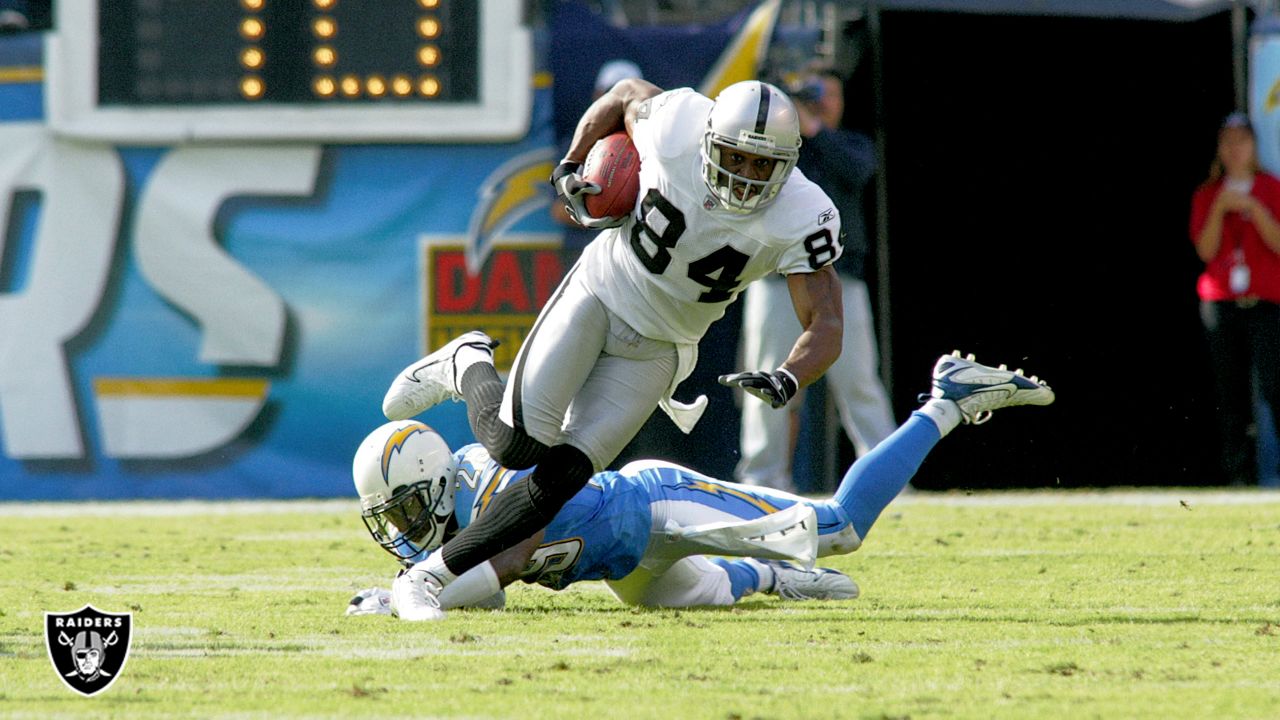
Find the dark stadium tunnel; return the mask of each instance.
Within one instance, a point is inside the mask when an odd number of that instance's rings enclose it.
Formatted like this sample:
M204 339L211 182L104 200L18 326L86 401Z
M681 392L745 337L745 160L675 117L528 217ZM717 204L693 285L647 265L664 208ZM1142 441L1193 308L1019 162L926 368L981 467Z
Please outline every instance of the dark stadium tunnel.
M900 11L883 13L881 23L883 128L888 224L893 405L900 421L916 408L936 357L954 349L975 353L979 361L1022 367L1048 381L1058 394L1055 406L1003 410L982 428L962 428L935 449L913 484L923 489L1216 484L1209 368L1199 323L1194 283L1200 268L1186 231L1191 193L1206 173L1218 122L1233 106L1231 35L1228 13L1189 23L1054 17L991 16ZM740 309L734 305L701 343L699 367L680 391L685 400L704 392L712 398L707 416L691 436L684 437L658 412L616 462L657 454L730 478L737 459L738 418L731 394L714 384L720 368L735 367ZM864 62L848 87L851 124L869 128L873 76ZM839 468L853 458L847 441L840 439ZM868 279L875 297L879 277ZM802 442L821 443L813 433Z
M923 373L936 354L958 347L981 360L1019 365L1049 381L1059 395L1055 407L999 412L988 427L958 432L928 460L916 484L921 487L1079 486L1196 484L1213 481L1208 368L1201 335L1194 284L1199 268L1187 234L1190 195L1207 170L1217 124L1233 103L1230 30L1227 13L1194 23L892 13L883 22L895 403L900 415L913 407Z

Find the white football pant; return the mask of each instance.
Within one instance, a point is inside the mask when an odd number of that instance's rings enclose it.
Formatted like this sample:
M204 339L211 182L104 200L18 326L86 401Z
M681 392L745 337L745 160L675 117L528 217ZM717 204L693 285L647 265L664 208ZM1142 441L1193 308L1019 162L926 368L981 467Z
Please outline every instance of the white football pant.
M617 598L626 604L650 607L674 607L727 606L735 603L730 578L726 571L703 556L692 556L678 561L657 577L641 566L620 580L610 580L605 582Z
M506 385L500 419L546 445L570 444L589 456L597 472L605 468L633 438L667 392L678 366L676 345L644 337L613 313L588 289L576 265L543 309L518 354Z

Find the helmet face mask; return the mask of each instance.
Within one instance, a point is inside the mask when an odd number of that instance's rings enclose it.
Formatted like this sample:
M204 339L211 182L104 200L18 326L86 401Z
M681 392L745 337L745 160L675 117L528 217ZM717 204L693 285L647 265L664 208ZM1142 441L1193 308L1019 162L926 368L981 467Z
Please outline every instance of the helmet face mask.
M701 149L704 182L725 209L744 214L766 207L775 200L795 166L801 141L797 111L789 98L774 86L756 80L732 84L718 95L708 118ZM728 169L728 156L734 152L773 160L772 173L765 179L749 178Z
M449 503L449 513L441 512L445 493L445 482L433 480L398 487L390 500L362 509L361 517L374 540L394 556L406 563L420 561L428 553L441 545L452 520L452 503Z
M430 552L441 545L455 525L454 504L456 461L444 440L428 426L416 421L399 421L385 424L370 434L362 443L353 461L353 475L360 499L362 519L374 540L404 564L409 565L421 560Z

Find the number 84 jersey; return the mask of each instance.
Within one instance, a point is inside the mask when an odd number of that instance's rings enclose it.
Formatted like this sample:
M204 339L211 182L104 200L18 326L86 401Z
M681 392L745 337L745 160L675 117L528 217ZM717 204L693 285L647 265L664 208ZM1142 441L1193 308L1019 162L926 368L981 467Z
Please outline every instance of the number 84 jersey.
M839 215L828 196L796 168L773 203L748 215L727 210L711 195L704 181L701 142L713 101L687 88L661 93L642 104L632 137L641 157L639 203L624 225L603 231L584 251L579 267L592 289L609 308L646 337L682 344L696 344L747 284L771 273L789 274L814 272L836 260L842 252Z

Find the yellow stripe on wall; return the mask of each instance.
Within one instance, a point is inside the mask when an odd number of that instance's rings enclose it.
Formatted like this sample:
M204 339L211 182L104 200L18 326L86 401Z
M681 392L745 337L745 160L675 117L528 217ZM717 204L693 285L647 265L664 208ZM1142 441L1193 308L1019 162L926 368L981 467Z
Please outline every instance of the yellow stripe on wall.
M747 19L742 28L723 52L697 89L701 94L713 98L731 84L755 78L768 50L781 5L780 0L763 0Z
M37 66L14 66L12 67L0 67L0 83L18 83L39 82L43 81L44 75L43 67Z
M201 379L195 378L117 378L102 377L93 379L95 391L98 396L186 396L265 397L270 382L264 379L224 378Z

